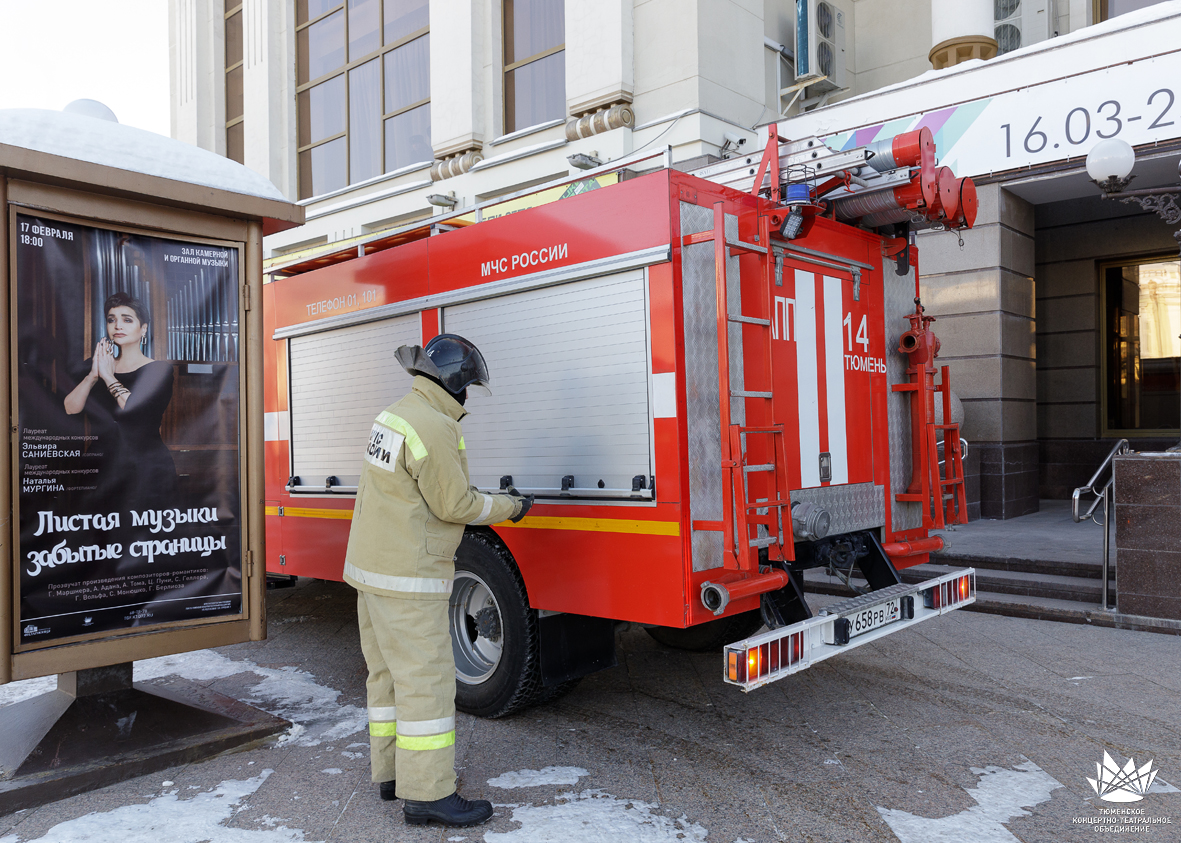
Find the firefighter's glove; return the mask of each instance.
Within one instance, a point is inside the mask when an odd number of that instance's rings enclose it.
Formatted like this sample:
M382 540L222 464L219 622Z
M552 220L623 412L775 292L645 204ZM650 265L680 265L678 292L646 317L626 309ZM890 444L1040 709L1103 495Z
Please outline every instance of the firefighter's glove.
M506 491L514 500L515 507L513 515L511 515L509 520L514 523L521 521L532 506L534 501L534 495L522 496L513 486L509 486Z

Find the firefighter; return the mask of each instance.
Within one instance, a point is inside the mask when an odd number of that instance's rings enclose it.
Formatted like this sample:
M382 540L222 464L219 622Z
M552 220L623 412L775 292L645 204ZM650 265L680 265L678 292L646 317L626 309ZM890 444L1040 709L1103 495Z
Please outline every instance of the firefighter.
M442 333L424 347L402 346L394 353L398 361L414 378L411 392L377 416L372 429L359 482L343 576L358 592L358 619L362 649L368 668L367 691L372 773L383 800L403 799L405 821L417 825L433 820L449 826L471 826L490 819L493 807L487 800L466 801L456 791L454 764L456 676L449 625L448 600L454 576L454 557L466 524L490 524L523 518L533 501L511 489L509 494L486 495L471 487L461 423L468 389L478 388L490 393L486 363L474 344L456 335Z

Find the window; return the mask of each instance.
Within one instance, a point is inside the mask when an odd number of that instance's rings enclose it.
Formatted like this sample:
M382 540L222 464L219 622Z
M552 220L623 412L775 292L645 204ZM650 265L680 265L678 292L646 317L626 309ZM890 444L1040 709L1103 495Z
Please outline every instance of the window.
M1175 434L1181 426L1181 305L1181 265L1176 258L1104 266L1105 309L1103 346L1105 350L1104 383L1104 434Z
M503 0L504 58L504 130L506 134L565 116L564 0Z
M244 135L243 116L244 108L243 85L243 25L242 0L226 0L226 9L224 21L225 45L225 101L226 157L240 163L244 163Z
M301 199L324 194L416 163L434 160L430 141L429 22L427 0L296 0L299 193Z
M1162 2L1164 0L1094 0L1094 13L1093 18L1096 23L1103 21Z

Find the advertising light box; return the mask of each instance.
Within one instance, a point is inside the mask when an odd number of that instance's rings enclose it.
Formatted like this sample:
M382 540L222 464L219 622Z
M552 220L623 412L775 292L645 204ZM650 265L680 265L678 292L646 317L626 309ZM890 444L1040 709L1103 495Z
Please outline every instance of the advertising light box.
M242 395L239 290L242 257L237 243L163 237L87 224L56 215L15 214L15 313L18 439L19 601L16 646L20 650L92 634L243 614L241 466Z

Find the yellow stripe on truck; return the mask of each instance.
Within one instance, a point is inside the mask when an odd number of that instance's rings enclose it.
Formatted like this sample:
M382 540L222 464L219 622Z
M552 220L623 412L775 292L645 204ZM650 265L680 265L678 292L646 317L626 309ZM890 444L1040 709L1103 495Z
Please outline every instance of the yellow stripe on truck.
M680 536L679 522L562 517L528 516L517 524L507 521L494 525L499 528L513 528L542 529L670 536ZM327 509L284 507L283 516L351 520L353 513L351 509ZM267 514L278 515L278 507L267 507Z
M353 516L353 509L332 509L289 507L283 507L283 516L347 520L351 520Z
M496 527L623 533L652 535L679 536L679 523L670 521L652 521L609 519L562 517L528 516L517 523L503 522Z

